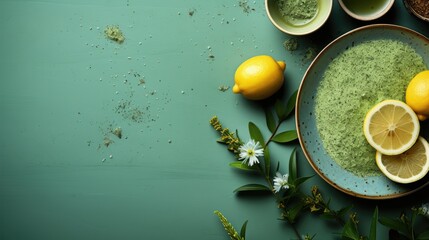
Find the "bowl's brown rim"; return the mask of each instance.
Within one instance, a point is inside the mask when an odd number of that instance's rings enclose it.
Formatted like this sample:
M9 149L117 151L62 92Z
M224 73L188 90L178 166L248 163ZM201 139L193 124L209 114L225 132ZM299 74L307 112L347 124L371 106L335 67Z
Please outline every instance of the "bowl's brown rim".
M406 192L395 194L383 195L375 196L362 194L354 192L350 190L345 189L339 186L321 172L313 161L303 142L302 136L299 125L299 113L302 87L308 74L312 69L320 57L322 55L332 47L335 43L353 33L370 29L377 28L388 28L395 29L408 32L415 36L420 38L425 41L429 44L429 38L426 37L418 32L408 28L402 26L390 24L374 24L368 25L362 27L356 28L340 36L335 39L322 49L320 52L311 63L307 69L303 77L298 89L295 107L295 122L298 135L299 142L305 156L311 166L321 178L325 180L329 184L335 188L349 195L365 199L380 200L397 198L409 195L420 190L425 187L429 185L429 181L416 188Z

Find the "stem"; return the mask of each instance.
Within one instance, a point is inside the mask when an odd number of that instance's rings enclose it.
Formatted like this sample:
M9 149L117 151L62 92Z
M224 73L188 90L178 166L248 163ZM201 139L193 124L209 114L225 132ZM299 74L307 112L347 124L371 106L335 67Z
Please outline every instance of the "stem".
M270 178L269 176L265 174L260 165L258 163L258 168L261 174L264 175L265 179L269 186L272 190L272 192L278 203L279 203L284 200L283 199L283 198L279 196L274 192L274 188ZM277 124L274 130L268 140L265 144L264 148L267 148L270 142L272 142L272 140L276 134L281 124L283 123L284 119L281 119ZM291 226L298 240L302 240L302 236L300 234L297 228L294 223L289 223ZM287 200L287 201L288 202L290 199Z
M276 134L280 126L283 122L285 120L279 120L278 124L277 124L275 129L274 130L272 134L268 140L265 145L266 148L270 142L271 142L273 138Z
M295 225L296 224L292 224L291 222L290 226L291 225L293 229L295 234L299 240L302 240L302 236L299 234L298 230Z
M260 164L257 164L258 169L262 176L263 174L264 178L268 184L271 189L273 189L273 186L269 178L270 177L266 175Z

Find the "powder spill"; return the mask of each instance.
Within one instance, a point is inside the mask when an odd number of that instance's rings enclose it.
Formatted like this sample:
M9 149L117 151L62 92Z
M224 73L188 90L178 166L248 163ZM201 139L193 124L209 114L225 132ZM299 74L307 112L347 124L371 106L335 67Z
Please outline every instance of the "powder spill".
M404 101L406 87L414 75L427 68L421 56L416 53L414 49L402 42L390 40L374 40L359 44L343 52L330 63L322 79L316 95L315 113L317 125L324 147L331 157L343 168L358 176L373 176L381 174L375 162L375 150L367 143L362 130L363 123L366 113L377 103L386 99L395 99Z
M283 44L284 48L288 51L295 51L298 47L298 43L297 39L293 38L288 38L290 39L285 40Z
M118 43L123 43L125 39L125 38L122 33L118 26L107 26L105 30L104 31L105 35L107 38L112 40Z

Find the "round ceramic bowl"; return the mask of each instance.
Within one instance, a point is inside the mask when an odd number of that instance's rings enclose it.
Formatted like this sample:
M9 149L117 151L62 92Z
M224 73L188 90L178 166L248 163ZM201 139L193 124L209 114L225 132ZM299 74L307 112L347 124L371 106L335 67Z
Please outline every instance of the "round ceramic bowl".
M414 183L406 184L400 184L391 181L381 173L375 176L357 176L341 167L330 155L324 147L324 143L319 133L315 114L315 110L317 95L317 91L325 71L330 63L343 52L361 43L368 41L382 39L400 41L412 47L423 59L426 64L429 64L429 39L421 34L407 28L395 25L383 24L374 24L358 28L347 33L339 37L326 46L316 57L310 65L304 75L298 91L295 113L296 119L296 127L300 144L304 154L310 164L319 176L335 188L343 192L357 197L371 199L387 199L401 197L412 193L429 185L429 174L424 178ZM422 129L421 134L428 139L429 135L429 123L426 125L421 125Z
M363 21L369 21L377 19L381 17L387 13L394 4L395 0L376 0L378 1L370 0L338 0L341 7L348 15L356 19Z
M418 18L424 21L429 22L429 18L427 17L425 17L420 14L412 7L411 0L403 0L403 2L407 10L412 14Z
M332 8L333 0L318 0L318 7L317 11L315 15L312 19L307 22L301 24L292 23L285 18L281 13L279 9L278 2L279 0L265 0L265 6L267 14L269 18L273 25L281 31L288 34L293 35L305 35L313 32L317 30L326 22L330 15Z

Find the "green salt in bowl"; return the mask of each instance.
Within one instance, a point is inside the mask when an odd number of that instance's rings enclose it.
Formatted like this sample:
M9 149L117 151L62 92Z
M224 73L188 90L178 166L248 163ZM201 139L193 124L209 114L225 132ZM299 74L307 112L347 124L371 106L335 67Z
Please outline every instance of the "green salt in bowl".
M308 68L303 78L298 91L295 113L296 113L296 126L298 133L299 141L305 156L313 168L320 177L335 188L350 195L362 198L373 199L386 199L395 198L408 195L424 187L429 184L429 174L422 179L414 183L408 184L399 184L391 181L382 174L376 176L360 177L353 174L345 170L332 159L325 149L317 128L315 116L315 101L318 87L324 73L330 62L345 50L365 41L384 39L396 40L405 43L414 48L417 53L421 55L427 67L429 67L429 39L422 35L412 30L397 25L381 24L374 24L355 29L339 37L329 44L321 51ZM421 131L428 140L426 130ZM423 129L427 129L428 125L422 125Z
M327 20L330 16L333 4L333 0L317 0L318 4L317 12L314 18L304 24L294 24L285 19L280 12L277 2L279 0L265 0L265 6L267 14L269 18L273 25L281 31L288 34L293 35L305 35L313 32L319 29Z

